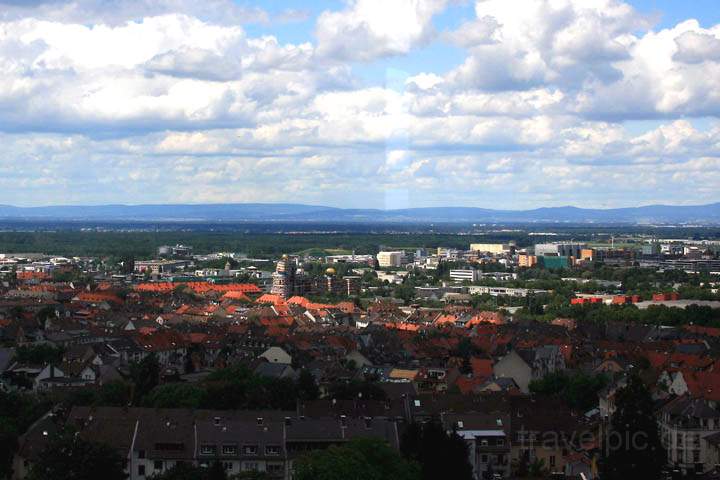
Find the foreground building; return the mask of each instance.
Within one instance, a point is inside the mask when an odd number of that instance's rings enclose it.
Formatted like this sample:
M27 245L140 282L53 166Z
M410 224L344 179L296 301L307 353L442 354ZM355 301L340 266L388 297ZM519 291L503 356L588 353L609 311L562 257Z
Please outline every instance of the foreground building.
M89 440L108 444L127 460L126 469L129 480L144 480L164 472L182 462L206 468L219 461L229 475L253 471L264 472L272 479L291 479L293 460L311 450L344 443L354 438L369 437L384 439L395 448L399 448L398 428L395 419L365 417L361 418L335 417L309 418L297 416L296 412L268 411L220 411L177 409L127 408L103 407L99 408L75 407L69 414L67 424L77 429L80 435ZM50 433L59 427L48 415L33 426L20 440L21 444L13 463L15 467L14 480L26 478Z

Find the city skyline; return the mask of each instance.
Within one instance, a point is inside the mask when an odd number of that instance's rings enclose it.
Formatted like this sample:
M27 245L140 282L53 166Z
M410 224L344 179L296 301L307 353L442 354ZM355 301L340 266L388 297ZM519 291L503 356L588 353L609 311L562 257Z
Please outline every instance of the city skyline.
M200 8L188 1L121 1L110 4L97 0L16 2L0 0L0 63L5 74L0 84L0 137L5 147L0 157L0 204L29 206L50 205L276 202L387 209L457 205L512 210L571 205L590 209L657 204L690 205L718 202L716 187L720 182L720 94L714 80L720 76L720 17L711 2L630 1L463 1L399 0L390 4L367 0L340 2L238 2L214 0Z

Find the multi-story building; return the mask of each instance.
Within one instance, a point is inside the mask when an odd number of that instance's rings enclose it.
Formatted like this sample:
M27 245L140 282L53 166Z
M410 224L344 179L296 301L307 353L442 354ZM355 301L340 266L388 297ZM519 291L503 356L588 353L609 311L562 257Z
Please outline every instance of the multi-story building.
M533 255L524 254L520 254L518 257L518 267L525 268L529 268L537 265L537 256Z
M343 293L348 296L356 296L360 294L361 286L361 276L346 276L342 278L344 283Z
M272 275L272 286L269 293L286 298L296 295L303 295L314 292L318 290L324 290L322 283L319 285L313 282L312 278L308 276L298 267L296 258L292 258L287 255L283 255L283 257L277 262L275 271Z
M678 467L685 473L702 473L713 469L718 461L717 437L720 433L720 411L715 403L704 399L692 398L687 395L682 395L670 401L660 410L658 420L662 443L667 452L667 463Z
M459 282L467 281L471 282L475 282L479 280L481 272L475 269L453 269L455 270L450 270L449 275L450 279Z
M134 271L138 273L149 273L157 275L163 273L170 273L180 271L188 265L188 261L178 260L151 260L147 261L134 261Z
M508 416L484 414L444 414L442 418L445 429L449 431L455 431L460 437L464 439L468 447L469 460L473 468L473 478L480 479L501 477L505 478L509 477L511 468L511 455L510 422Z
M404 252L400 251L385 251L377 253L377 260L380 268L397 268L401 267L404 257Z
M586 244L576 243L548 243L544 244L535 244L535 256L549 256L572 257L576 259L581 258L581 251L586 248Z
M470 245L470 250L474 252L484 253L488 253L496 255L501 255L507 253L512 253L515 245L507 244L481 243L474 243Z

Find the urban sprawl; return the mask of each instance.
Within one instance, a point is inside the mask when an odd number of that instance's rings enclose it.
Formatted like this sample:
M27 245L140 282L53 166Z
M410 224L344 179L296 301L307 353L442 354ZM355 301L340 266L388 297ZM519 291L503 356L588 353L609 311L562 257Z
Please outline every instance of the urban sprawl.
M0 478L37 479L73 455L85 455L89 462L118 459L121 472L131 480L182 478L179 470L216 472L216 478L281 479L318 477L334 456L354 449L366 469L391 460L410 478L517 478L598 479L629 461L646 462L656 478L720 479L720 241L691 239L614 239L603 242L560 242L518 246L513 243L472 243L465 248L381 248L374 254L341 253L281 255L256 258L233 252L197 252L189 245L159 246L153 258L64 257L32 252L0 254ZM83 451L57 455L70 429ZM342 468L355 468L343 457Z

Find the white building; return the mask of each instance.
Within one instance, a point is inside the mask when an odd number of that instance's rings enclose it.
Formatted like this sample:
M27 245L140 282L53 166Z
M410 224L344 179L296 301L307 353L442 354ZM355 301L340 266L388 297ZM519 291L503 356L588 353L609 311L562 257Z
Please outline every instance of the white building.
M457 282L461 282L465 281L474 282L478 281L480 277L480 271L475 269L457 269L453 270L450 270L449 275L450 279Z
M553 256L570 257L581 258L581 250L586 248L586 244L576 243L547 243L543 244L536 244L534 250L536 256Z
M404 256L404 252L400 251L385 251L377 253L377 260L380 268L397 268L401 267Z

